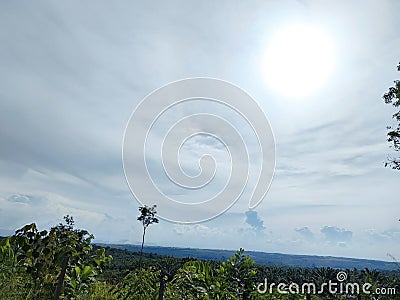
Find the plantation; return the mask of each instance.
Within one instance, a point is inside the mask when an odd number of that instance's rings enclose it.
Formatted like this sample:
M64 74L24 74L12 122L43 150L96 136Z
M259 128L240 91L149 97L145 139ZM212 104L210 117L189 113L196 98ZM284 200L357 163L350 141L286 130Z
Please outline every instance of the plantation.
M240 249L231 257L224 262L198 260L191 258L178 258L111 248L101 248L91 243L94 236L85 230L75 229L73 218L66 215L64 223L53 227L48 231L39 231L34 223L27 225L16 231L15 235L3 239L0 243L0 299L134 299L139 300L144 299L269 299L400 299L396 292L400 287L400 271L350 270L340 270L329 268L290 268L273 266L257 265ZM346 291L344 284L340 289L339 270L347 275L346 283L352 283ZM309 285L315 285L315 290Z

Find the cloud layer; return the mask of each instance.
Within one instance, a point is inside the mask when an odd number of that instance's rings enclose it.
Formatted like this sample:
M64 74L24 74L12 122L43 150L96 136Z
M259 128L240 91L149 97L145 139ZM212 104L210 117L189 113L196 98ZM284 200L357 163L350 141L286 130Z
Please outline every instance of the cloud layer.
M128 189L122 168L121 147L124 130L133 109L148 93L171 81L194 76L207 76L231 81L247 91L258 101L270 120L277 143L277 162L276 175L267 197L256 210L248 211L247 201L240 201L222 216L209 222L191 226L163 223L152 227L147 237L150 244L233 249L241 247L263 251L388 259L386 253L398 257L399 232L397 191L392 187L398 185L398 174L382 167L388 150L385 140L386 127L393 112L379 98L398 75L395 71L400 43L398 31L400 21L396 14L400 10L399 1L328 3L321 4L313 1L285 2L254 1L250 3L181 1L136 3L127 1L111 4L107 1L69 2L42 1L0 2L0 9L0 184L0 234L34 221L44 228L59 223L65 214L72 214L79 225L94 233L99 241L140 242L140 224L136 224L137 203ZM325 28L335 42L337 61L328 84L318 93L306 99L288 99L268 89L262 76L261 60L270 37L284 25L293 21L311 23ZM186 169L194 173L198 167L197 158L204 150L223 151L221 145L202 140L193 140L186 145L184 156ZM288 73L288 89L293 78Z

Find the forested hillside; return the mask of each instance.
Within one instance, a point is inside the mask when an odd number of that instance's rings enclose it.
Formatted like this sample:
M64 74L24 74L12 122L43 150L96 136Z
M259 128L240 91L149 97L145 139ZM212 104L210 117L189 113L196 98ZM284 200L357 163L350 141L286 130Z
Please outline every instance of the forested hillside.
M275 253L269 253L253 251L245 251L256 264L263 265L289 267L300 267L304 268L327 267L342 269L365 269L386 270L388 271L397 269L400 265L395 261L388 262L384 261L328 256L298 255ZM168 256L172 256L180 258L193 257L197 259L223 261L234 255L235 251L231 250L209 249L187 248L166 247L154 246L146 246L146 252ZM134 252L140 252L140 246L128 244L99 244L100 246L121 249L125 249Z

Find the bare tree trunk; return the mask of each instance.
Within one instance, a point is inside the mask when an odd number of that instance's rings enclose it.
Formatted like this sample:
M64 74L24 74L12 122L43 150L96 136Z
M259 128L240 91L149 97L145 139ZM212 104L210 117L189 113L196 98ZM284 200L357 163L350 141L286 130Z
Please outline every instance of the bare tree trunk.
M70 257L66 256L63 261L62 266L61 272L58 278L58 281L55 293L54 299L57 300L60 298L62 286L63 286L65 276L69 258Z
M160 277L160 282L159 291L158 300L163 300L164 298L165 282L164 278L164 274L165 273L161 272Z
M145 238L146 229L144 228L143 230L142 241L140 255L139 264L139 268L141 271L142 267L142 260L143 250Z

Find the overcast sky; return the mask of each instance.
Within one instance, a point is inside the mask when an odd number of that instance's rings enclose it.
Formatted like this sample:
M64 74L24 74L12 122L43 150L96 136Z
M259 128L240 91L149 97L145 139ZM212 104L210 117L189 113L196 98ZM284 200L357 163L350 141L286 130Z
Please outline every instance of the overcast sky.
M399 1L304 1L84 1L0 1L0 230L5 234L33 221L43 229L56 224L67 214L74 215L77 225L92 232L98 241L140 243L142 228L136 220L139 205L131 194L124 176L121 153L124 130L134 108L148 94L169 82L190 77L211 77L229 81L250 93L267 115L276 138L276 172L268 194L256 210L248 211L247 201L239 201L226 213L211 221L193 225L185 225L166 222L151 226L146 237L148 245L257 250L283 253L329 255L390 260L388 253L400 260L400 210L398 188L400 173L384 168L384 161L390 150L384 138L394 110L381 100L381 96L399 75L394 68L400 60ZM304 26L322 31L330 42L329 71L320 83L320 72L297 67L302 57L293 62L293 69L284 69L285 89L269 82L264 58L284 28ZM199 144L219 150L219 146L201 139L185 145L186 164L200 152ZM300 90L307 82L296 85L303 78L314 78L315 91L302 95ZM302 47L301 42L293 35L293 42L281 50L290 56L294 49ZM222 156L222 166L228 161ZM297 89L299 93L287 93Z

